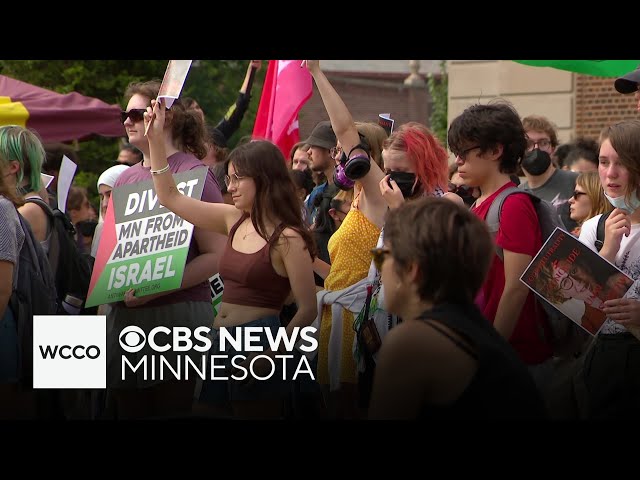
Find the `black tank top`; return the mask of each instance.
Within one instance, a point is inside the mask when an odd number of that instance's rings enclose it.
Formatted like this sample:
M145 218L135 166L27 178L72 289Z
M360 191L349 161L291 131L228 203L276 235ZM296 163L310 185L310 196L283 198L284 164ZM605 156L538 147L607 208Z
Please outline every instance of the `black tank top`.
M478 362L477 371L459 398L450 405L424 405L420 417L436 420L468 418L469 419L540 419L548 416L541 396L528 369L508 343L483 316L475 305L443 304L423 313L420 318L431 327L447 337L459 348ZM465 339L472 349L451 336L441 325L445 325Z

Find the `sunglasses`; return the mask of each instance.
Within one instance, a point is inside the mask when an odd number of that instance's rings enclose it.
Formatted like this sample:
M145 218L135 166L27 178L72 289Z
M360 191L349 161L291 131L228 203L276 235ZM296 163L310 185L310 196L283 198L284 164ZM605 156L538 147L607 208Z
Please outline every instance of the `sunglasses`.
M130 118L132 122L136 123L142 121L144 118L144 114L146 111L146 109L132 109L128 111L121 111L121 123L125 122L127 118Z
M374 264L377 270L380 271L384 262L386 255L391 253L389 249L383 248L375 248L370 250L371 256L372 254Z
M572 196L574 200L576 200L577 201L580 196L583 195L587 195L587 193L585 192L574 191Z

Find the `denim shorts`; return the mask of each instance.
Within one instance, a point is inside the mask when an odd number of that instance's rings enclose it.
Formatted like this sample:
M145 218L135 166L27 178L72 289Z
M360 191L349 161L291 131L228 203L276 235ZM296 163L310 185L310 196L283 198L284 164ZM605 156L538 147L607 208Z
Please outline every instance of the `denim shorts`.
M6 306L4 317L0 321L0 384L10 383L14 383L18 381L18 342L17 325L13 314L10 307Z
M233 368L232 359L240 354L247 357L255 353L236 349L229 342L225 342L225 351L221 350L219 329L214 328L211 332L213 341L210 355L225 355L226 359L215 359L216 366L224 365L225 369L216 369L216 377L227 377L228 380L207 378L203 383L199 401L205 403L223 403L227 401L262 400L287 399L292 392L292 381L283 380L283 366L282 359L274 359L273 372L267 380L255 380L250 383L233 379L230 372ZM248 327L268 327L275 338L278 329L281 325L279 315L271 315L237 326L226 328L234 338L238 334L238 330ZM258 341L251 342L253 346L260 346L265 350L269 349L269 343L265 333L261 331ZM287 379L292 377L297 365L292 359L288 359L286 369ZM247 368L247 378L252 377ZM241 359L236 359L235 364L241 363ZM239 373L234 375L238 377L243 375Z

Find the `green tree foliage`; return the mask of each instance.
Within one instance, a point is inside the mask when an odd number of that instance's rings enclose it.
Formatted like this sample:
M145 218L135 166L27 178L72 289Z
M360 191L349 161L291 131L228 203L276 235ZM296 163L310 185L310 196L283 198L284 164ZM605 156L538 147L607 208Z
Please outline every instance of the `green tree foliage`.
M430 124L433 132L446 148L447 143L448 119L447 120L448 97L448 76L446 70L446 61L440 61L440 74L437 78L434 74L428 74L428 87L432 101L432 109L430 117Z
M99 99L109 104L117 104L124 108L123 95L128 83L156 79L161 81L169 60L0 60L0 74L64 94L74 92ZM195 98L204 110L208 121L215 125L235 101L244 78L250 60L200 60L193 63L181 94ZM97 205L97 190L95 182L99 174L115 162L121 143L127 139L98 137L78 143L79 164L75 184L88 187L92 202ZM252 132L267 65L265 61L254 82L251 105L238 131L231 140L230 147L240 138Z

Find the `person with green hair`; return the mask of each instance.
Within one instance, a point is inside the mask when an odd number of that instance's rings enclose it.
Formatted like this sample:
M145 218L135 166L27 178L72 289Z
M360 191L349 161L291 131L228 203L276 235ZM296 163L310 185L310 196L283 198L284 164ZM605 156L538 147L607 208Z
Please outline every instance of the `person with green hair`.
M48 202L48 195L42 182L41 177L42 165L46 155L40 139L35 132L17 125L0 126L0 168L8 186L14 189L22 200L36 197ZM39 205L27 202L19 208L19 211L29 223L35 236L38 240L46 253L48 254L51 231L51 227L47 215Z

